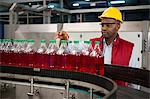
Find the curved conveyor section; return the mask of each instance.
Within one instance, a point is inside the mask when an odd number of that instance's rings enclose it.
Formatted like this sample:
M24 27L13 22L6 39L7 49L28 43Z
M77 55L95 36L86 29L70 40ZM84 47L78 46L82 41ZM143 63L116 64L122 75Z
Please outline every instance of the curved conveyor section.
M21 84L25 84L30 85L31 89L29 95L31 94L32 96L33 86L50 86L48 85L59 86L56 88L61 88L65 90L66 92L66 99L69 99L69 92L72 91L79 91L79 90L83 92L89 93L89 99L99 99L103 98L104 99L116 99L116 96L117 86L113 81L108 78L101 76L85 73L68 71L60 70L49 70L41 69L23 68L13 67L5 66L1 66L0 69L0 82L6 83ZM94 96L98 97L102 97L100 98L95 98L94 97Z

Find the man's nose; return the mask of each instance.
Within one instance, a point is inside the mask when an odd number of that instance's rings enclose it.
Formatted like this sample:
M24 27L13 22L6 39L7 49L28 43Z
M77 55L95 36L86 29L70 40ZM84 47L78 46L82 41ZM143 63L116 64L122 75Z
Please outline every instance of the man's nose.
M102 25L102 30L107 30L108 29L106 25L104 25L103 27Z

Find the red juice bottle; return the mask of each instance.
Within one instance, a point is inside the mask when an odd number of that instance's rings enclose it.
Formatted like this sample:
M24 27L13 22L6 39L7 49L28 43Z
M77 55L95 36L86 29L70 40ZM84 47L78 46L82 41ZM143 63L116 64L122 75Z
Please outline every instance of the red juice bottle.
M36 64L34 68L48 68L47 62L48 63L47 61L46 63L46 56L45 58L46 54L47 53L45 53L47 49L46 42L45 44L46 41L45 40L41 40L40 42L40 46L37 51L36 54Z
M12 57L11 61L12 59L12 66L17 66L18 65L17 62L17 58L16 60L17 56L17 49L16 51L17 47L17 40L15 39L13 39L13 45L11 49L13 59Z
M99 41L95 41L94 49L93 50L90 54L91 57L95 57L93 58L94 60L93 61L95 62L93 62L96 69L96 74L104 75L104 61L103 54L100 48L100 42Z
M3 53L3 41L4 40L0 39L0 66L2 66Z
M7 57L8 59L7 60L8 66L12 66L12 57L13 59L12 55L12 51L11 51L13 44L12 46L12 41L13 40L9 39L7 41L7 49L6 47L7 51Z
M81 57L81 63L80 70L81 72L85 72L92 73L93 71L93 67L91 65L91 57L89 55L92 50L91 41L84 41L84 46L83 44L84 48L83 50L82 48Z
M6 48L7 44L6 39L3 39L2 42L2 49L1 47L2 53L2 61L1 59L2 63L1 64L5 66L5 65L9 65L7 63L7 55Z
M56 57L58 62L57 63L56 69L57 67L57 69L61 69L66 70L67 68L67 53L68 55L67 48L67 41L65 40L61 40L60 46L56 54L58 55Z
M80 64L81 60L80 58L81 58L80 56L81 52L79 42L78 40L75 40L72 46L72 50L71 48L70 53L72 56L70 59L72 60L70 60L71 62L73 71L79 71Z
M26 57L25 55L27 67L32 68L34 68L34 66L36 62L35 52L34 45L35 41L31 39L27 40L28 43L27 44L26 51L25 49Z
M58 52L58 48L56 44L56 40L50 40L50 42L48 48L47 47L46 53L48 56L48 69L56 69L56 67L55 67L57 62L56 55L57 50Z
M12 43L10 39L4 39L5 46L4 47L4 54L3 52L4 58L3 56L4 61L4 65L10 66L12 64L11 59L12 58L11 55L11 51Z
M24 56L23 58L24 51L23 44L23 40L19 39L21 40L18 40L17 53L17 57L18 65L19 67L23 67L24 65Z

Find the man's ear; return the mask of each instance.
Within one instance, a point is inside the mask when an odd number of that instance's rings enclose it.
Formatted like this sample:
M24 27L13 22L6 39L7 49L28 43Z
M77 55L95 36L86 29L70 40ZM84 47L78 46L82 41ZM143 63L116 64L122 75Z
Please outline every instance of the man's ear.
M117 30L121 29L120 28L120 24L117 24L116 29Z

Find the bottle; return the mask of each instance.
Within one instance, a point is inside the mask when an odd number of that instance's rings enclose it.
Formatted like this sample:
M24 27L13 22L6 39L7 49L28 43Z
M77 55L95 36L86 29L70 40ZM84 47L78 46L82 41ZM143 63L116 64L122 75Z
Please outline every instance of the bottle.
M46 51L46 54L48 54L48 63L49 67L47 68L51 69L55 69L55 68L57 61L56 57L56 53L58 50L58 48L56 44L56 40L50 40L49 46L48 47Z
M24 41L21 39L20 39L16 42L18 42L17 49L17 54L18 66L20 67L24 67L25 66L24 57L25 49L23 45Z
M59 48L57 52L58 55L62 55L67 53L67 41L65 40L61 40L61 43Z
M22 66L24 67L28 67L28 58L27 60L28 56L27 58L28 54L27 52L26 54L26 50L28 43L28 41L24 39L22 40L22 44L21 48L22 54L21 52L22 56L21 55L22 59Z
M12 64L11 57L12 59L11 54L12 43L10 39L4 39L5 46L4 47L4 65L11 66Z
M12 40L11 39L7 39L6 43L7 42L6 50L7 48L7 62L8 66L12 66L13 61L12 60L13 55L12 57L13 54L11 50L13 45L12 44Z
M46 51L46 53L51 54L56 54L56 53L58 50L58 48L56 44L56 40L50 40L49 46L48 47Z
M36 53L35 55L36 50L34 48L35 40L29 39L27 41L27 46L25 51L27 55L26 58L28 63L27 63L29 68L34 68L34 67L36 64L35 65L36 61Z
M82 50L82 55L88 56L91 52L93 49L91 43L93 42L89 41L84 41L84 46L83 44L84 48Z
M40 42L40 46L37 50L36 55L36 60L37 58L36 62L37 60L35 67L33 68L48 68L48 61L47 60L49 59L46 59L46 49L47 51L46 41L45 40L41 40Z
M6 40L5 39L1 39L1 44L0 51L1 55L0 60L1 58L0 62L1 60L1 65L6 65L7 61L6 63L7 57L5 52L6 44Z
M98 57L102 56L102 52L100 48L100 42L99 41L95 41L95 43L94 48L90 54L91 57Z
M12 53L12 58L13 56L12 61L12 65L14 66L18 66L18 53L17 49L18 45L18 40L17 39L13 39L13 45L11 49Z
M58 63L56 67L58 69L66 69L67 65L66 67L67 61L67 53L68 55L67 50L67 41L65 40L61 40L60 46L56 54L57 54L57 62L58 60L60 61L56 63Z
M93 62L96 69L96 74L104 75L104 59L103 54L100 48L100 42L99 41L95 41L94 49L93 50L90 54L91 57L93 57L93 61L95 62Z
M91 51L93 50L92 43L91 41L84 41L84 46L83 44L84 48L82 51L81 56L81 63L79 71L84 72L93 73L93 68L90 55Z
M3 60L2 62L3 58L3 49L2 51L3 47L3 41L4 40L0 39L0 66L2 66Z
M73 45L72 52L72 56L73 54L72 59L73 72L74 71L78 71L81 64L81 48L80 50L81 47L80 42L77 40L75 40Z
M67 61L66 66L66 70L68 70L72 71L73 69L73 59L74 55L72 53L73 48L73 44L71 40L68 41L67 51L68 55L67 53L66 60L67 60L66 63Z

